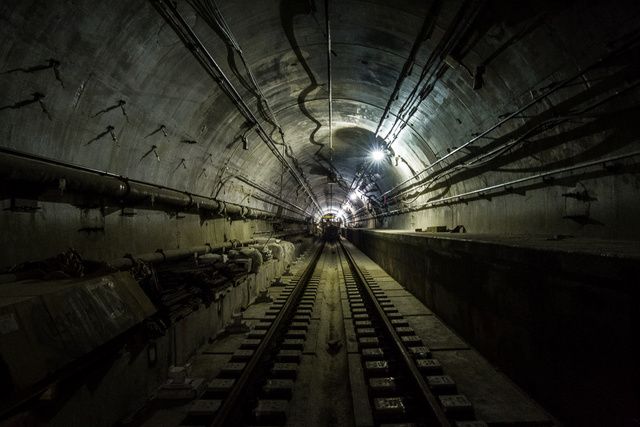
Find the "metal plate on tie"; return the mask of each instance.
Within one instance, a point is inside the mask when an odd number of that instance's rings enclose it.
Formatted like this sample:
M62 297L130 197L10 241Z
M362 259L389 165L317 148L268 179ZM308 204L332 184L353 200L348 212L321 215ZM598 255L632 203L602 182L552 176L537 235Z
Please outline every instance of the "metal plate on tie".
M471 403L465 395L457 394L455 395L442 395L438 397L442 405L445 412L448 416L469 416L473 414L473 407Z
M368 375L377 375L384 374L388 373L389 369L389 363L385 360L375 360L371 361L365 361L365 369Z
M409 327L396 327L395 329L398 334L399 335L404 336L411 335L415 335L415 332L413 328Z
M452 378L447 375L439 375L435 376L427 376L426 380L429 387L435 394L452 394L456 392L456 383Z
M424 374L433 375L437 375L442 373L442 366L437 359L417 359L416 364L419 370Z
M364 348L366 349L362 349L361 355L363 359L368 360L379 360L383 358L384 357L384 353L382 349L380 348Z
M416 335L408 335L406 336L401 336L401 339L404 344L408 347L423 346L423 343L421 339Z
M358 320L354 321L354 326L357 328L368 328L372 327L372 322L368 320Z
M402 327L409 326L409 322L406 319L402 318L397 318L399 319L395 319L391 320L391 324L396 327Z
M431 352L429 348L425 346L416 346L414 347L410 347L409 350L413 357L417 359L426 358L430 358L431 356Z
M403 398L399 397L387 397L383 398L374 398L374 410L376 415L388 417L389 416L402 416L406 414L406 408L405 403Z
M376 336L376 332L375 328L356 328L356 335L360 337L372 337Z
M384 394L395 393L398 388L397 380L393 377L377 377L375 378L369 378L369 386L371 390L375 395L379 396Z

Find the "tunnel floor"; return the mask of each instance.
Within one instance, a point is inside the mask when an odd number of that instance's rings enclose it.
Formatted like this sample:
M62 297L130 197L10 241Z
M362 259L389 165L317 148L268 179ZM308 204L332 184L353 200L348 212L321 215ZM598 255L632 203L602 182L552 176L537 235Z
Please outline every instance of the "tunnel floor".
M411 417L390 417L377 407L376 398L393 396L372 389L372 379L388 378L390 374L367 369L361 332L357 322L358 315L350 302L351 293L337 244L326 244L315 270L317 289L303 344L300 348L299 361L284 378L294 379L290 396L276 399L287 403L269 418L256 420L256 413L243 415L244 419L239 425L251 420L250 424L300 426L377 425L411 422ZM431 359L438 361L442 368L439 377L445 376L455 383L442 392L434 385L434 395L464 395L472 405L472 415L450 418L451 425L467 426L498 425L554 425L554 420L550 415L441 321L436 315L352 244L345 241L344 245L371 283L380 288L376 292L388 299L397 310L394 318L406 325L422 348L428 348ZM201 348L191 362L190 376L204 379L210 388L198 400L189 402L155 399L134 417L123 424L149 427L209 424L218 406L208 412L202 409L205 401L217 400L205 397L221 378L238 378L243 367L236 359L254 338L262 335L258 326L272 313L274 302L253 303L243 314L243 320L249 328L245 333L230 333ZM269 287L269 295L276 302L287 287L305 267L311 256L307 256L292 269L293 276L284 276L281 284ZM436 379L433 373L423 378Z

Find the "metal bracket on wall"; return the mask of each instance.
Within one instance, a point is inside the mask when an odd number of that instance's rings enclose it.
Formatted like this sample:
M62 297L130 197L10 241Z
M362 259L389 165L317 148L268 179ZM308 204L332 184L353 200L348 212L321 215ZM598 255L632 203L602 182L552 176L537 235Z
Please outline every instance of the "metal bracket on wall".
M88 141L85 145L86 146L91 145L92 143L97 141L101 139L105 136L109 134L110 135L112 140L115 144L117 146L119 145L117 137L115 133L115 129L113 125L109 125L104 129L106 130L102 132L92 139Z
M154 135L159 132L163 132L161 133L165 136L163 137L168 137L168 134L166 126L163 124L161 124L158 128L153 131L145 136L144 138L147 138Z
M51 58L46 61L46 64L37 65L29 67L21 67L8 70L3 72L2 74L10 74L18 72L27 73L27 74L45 70L52 69L54 74L55 79L60 83L64 89L64 84L61 78L59 69L61 64L57 59Z
M126 101L121 99L117 101L117 103L111 106L105 108L97 112L93 115L90 117L94 118L99 117L99 116L104 114L115 109L120 108L122 113L127 119L128 122L128 117L124 106L126 105Z

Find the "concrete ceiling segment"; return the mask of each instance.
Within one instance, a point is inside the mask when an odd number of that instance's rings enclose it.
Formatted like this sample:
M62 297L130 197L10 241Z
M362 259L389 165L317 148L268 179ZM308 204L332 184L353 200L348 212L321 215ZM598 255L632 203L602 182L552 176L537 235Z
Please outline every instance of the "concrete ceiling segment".
M308 3L284 1L277 7L261 5L256 13L260 19L248 13L242 2L220 2L223 14L247 56L286 133L287 141L291 141L302 165L323 204L328 190L327 177L328 139L326 44L324 30L324 17L322 12L309 13ZM404 9L384 3L373 5L369 2L337 2L330 15L335 18L332 32L334 57L332 67L334 106L334 134L345 126L374 131L395 80L422 20L420 16L406 10L422 12L423 4L404 5ZM348 186L358 165L372 146L371 137L350 143L350 150L342 150L335 144L334 165ZM253 27L267 29L280 26L281 32L261 31L257 37ZM339 203L345 198L343 194L332 203ZM342 140L337 137L335 143L340 144ZM389 21L391 14L396 20Z
M147 0L125 2L9 0L1 3L0 62L2 70L27 69L57 58L64 88L50 69L33 72L11 72L0 75L0 104L9 107L40 92L51 120L36 103L0 111L0 140L2 145L207 195L216 193L221 181L225 183L218 194L230 201L249 201L257 206L275 209L249 196L258 192L229 177L238 173L304 207L309 202L288 173L280 189L281 165L253 132L249 132L249 150L242 150L240 136L247 130L245 120ZM531 2L489 1L479 17L472 42L459 60L469 68L486 64L483 89L473 90L469 73L462 67L448 70L394 143L392 149L406 161L396 166L382 164L378 186L384 191L462 143L529 98L531 89L575 71L600 49L624 19L624 14L598 2ZM328 140L327 77L323 1L219 0L218 4L286 135L286 139L322 205L339 205L347 195L335 185L333 191L341 195L327 202L327 178L317 152ZM334 107L334 167L348 184L375 140L373 133L431 3L422 1L349 0L331 2L333 51L332 64ZM179 9L255 112L256 100L235 75L225 44L184 1L178 3ZM392 118L416 82L421 69L463 1L444 1L432 37L420 49L415 69L405 81L391 112ZM597 29L587 26L595 17L603 17ZM235 58L237 68L246 80L239 58ZM119 100L125 100L124 111L116 105ZM160 162L150 150L155 144ZM157 130L165 124L168 136ZM114 142L107 126L113 126ZM320 153L328 157L326 146Z

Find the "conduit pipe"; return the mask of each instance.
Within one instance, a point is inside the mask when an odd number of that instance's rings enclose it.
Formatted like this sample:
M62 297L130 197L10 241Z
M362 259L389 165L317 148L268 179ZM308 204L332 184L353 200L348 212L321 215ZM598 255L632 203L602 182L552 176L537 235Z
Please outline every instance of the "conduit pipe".
M432 163L420 171L414 174L380 195L382 198L397 190L399 195L408 189L407 188L401 189L399 188L445 161L470 145L498 129L511 120L520 117L522 113L526 111L533 106L544 100L559 90L566 87L571 83L588 72L602 65L608 60L612 58L629 48L639 41L640 35L636 35L617 49L608 52L574 74L548 88L548 90L540 94L522 106L511 112L489 128L477 134L467 141Z
M241 175L234 175L230 178L234 178L262 192L272 197L283 204L279 204L277 205L289 210L296 211L301 214L306 216L306 211L299 206L295 204L283 199L269 190L256 183ZM292 209L290 209L283 205L289 205Z
M179 12L173 2L166 0L150 0L154 7L172 28L185 45L204 68L207 73L216 81L238 110L251 125L255 127L255 131L282 165L287 168L291 175L310 198L318 211L322 210L312 189L306 181L278 150L276 143L262 125L217 62Z
M352 217L354 220L367 220L401 214L420 210L438 206L443 204L465 202L465 199L472 197L490 197L488 193L499 190L502 191L515 192L513 187L527 182L539 179L543 180L548 179L555 178L555 175L571 172L581 169L598 166L605 166L610 163L616 162L640 156L640 151L634 151L618 155L585 162L532 175L466 192L433 200L416 206L402 209L398 209L378 214L373 215L363 218L364 212L356 212Z
M31 185L25 194L15 194L19 197L32 198L33 192L45 199L56 191L55 200L63 198L65 193L107 200L119 206L132 207L179 212L205 212L214 216L238 216L244 218L275 218L274 214L261 210L219 200L185 191L129 178L116 174L4 148L0 148L0 177L5 185L9 183L13 187L5 188L5 192L17 193L13 185ZM297 221L303 221L303 218L285 217Z
M163 250L159 249L155 252L136 255L129 255L106 262L111 267L120 270L126 270L132 268L137 260L152 264L170 261L174 261L191 257L195 255L199 255L216 252L225 249L231 249L235 247L250 245L259 242L253 239L238 242L226 242L218 245L212 246L208 244L188 248ZM15 273L0 274L0 283L5 283L22 280L39 278L39 275L31 272L19 272Z
M136 255L130 255L107 262L110 266L121 270L133 267L134 261L142 261L146 263L157 263L169 261L174 261L191 257L195 255L201 255L220 251L226 249L231 249L235 247L244 246L257 243L257 240L252 239L239 242L227 242L213 246L208 244L181 249L161 250L157 250L156 252Z

